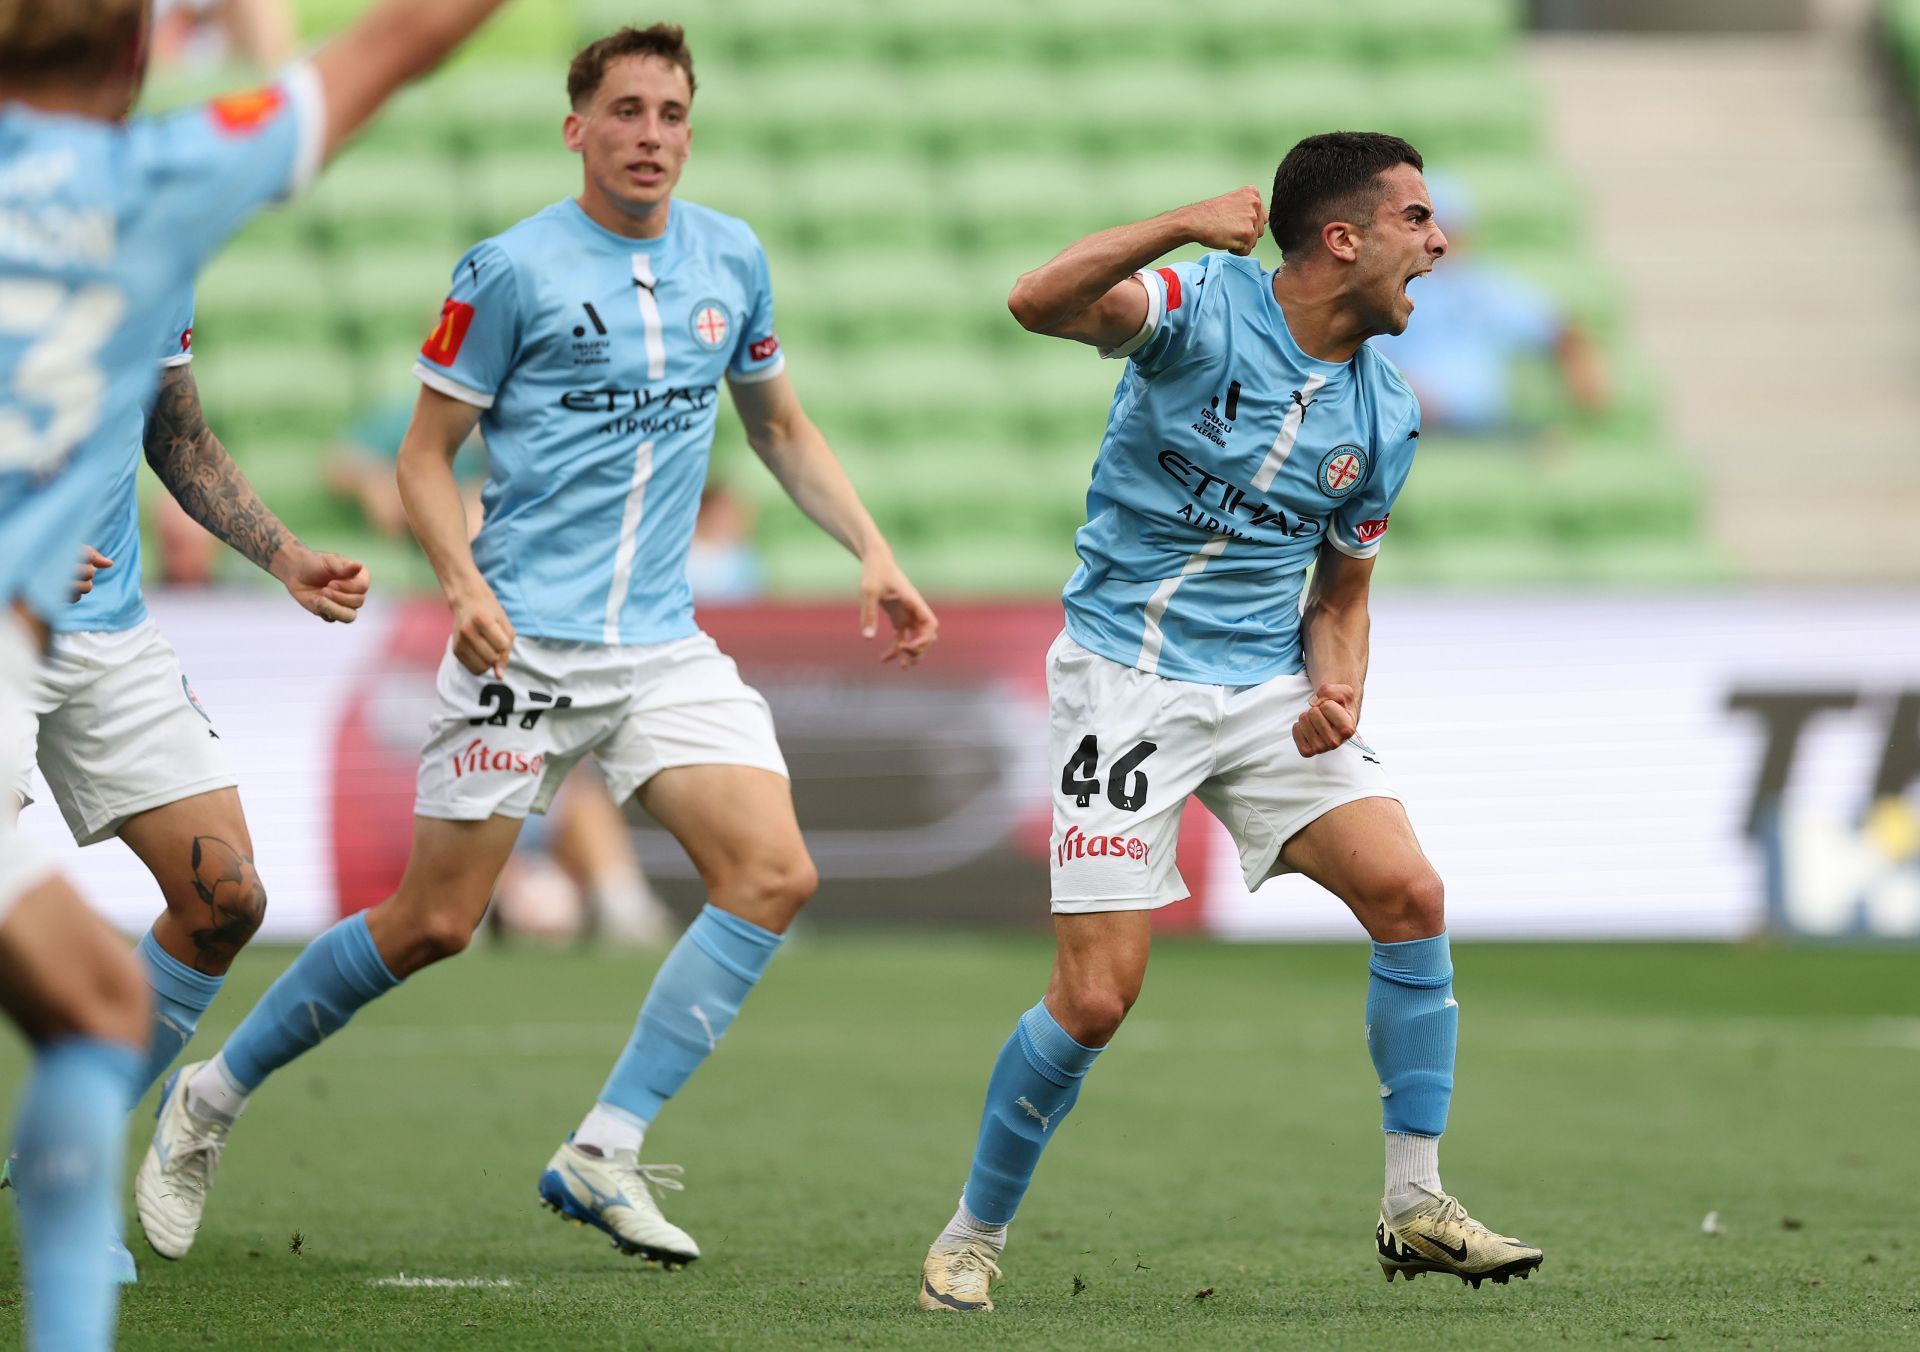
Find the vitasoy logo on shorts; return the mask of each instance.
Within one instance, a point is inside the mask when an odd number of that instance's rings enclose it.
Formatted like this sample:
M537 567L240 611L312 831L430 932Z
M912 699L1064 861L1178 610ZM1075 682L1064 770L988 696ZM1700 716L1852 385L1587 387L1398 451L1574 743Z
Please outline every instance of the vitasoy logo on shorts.
M1070 826L1055 849L1056 863L1063 867L1072 862L1096 857L1123 858L1143 864L1148 861L1149 853L1147 843L1140 838L1103 835L1087 835L1077 826Z
M509 750L488 748L483 738L476 738L452 757L456 779L469 775L493 772L540 775L544 767L544 758L542 754L527 755Z

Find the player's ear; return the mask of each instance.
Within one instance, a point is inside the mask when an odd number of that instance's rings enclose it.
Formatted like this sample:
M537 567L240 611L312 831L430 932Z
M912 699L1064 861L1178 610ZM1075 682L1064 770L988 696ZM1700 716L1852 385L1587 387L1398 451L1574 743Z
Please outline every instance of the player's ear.
M577 154L583 151L585 119L577 112L569 111L563 123L563 142L568 150Z
M1321 238L1328 252L1341 261L1350 263L1356 261L1360 244L1357 230L1350 222L1332 221L1323 226Z

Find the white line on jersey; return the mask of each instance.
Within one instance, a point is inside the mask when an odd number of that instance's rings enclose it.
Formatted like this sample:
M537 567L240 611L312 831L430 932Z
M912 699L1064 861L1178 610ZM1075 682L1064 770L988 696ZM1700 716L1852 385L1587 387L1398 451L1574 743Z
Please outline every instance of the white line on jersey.
M614 567L607 601L602 640L611 646L620 644L620 618L627 598L637 546L637 533L641 522L647 486L652 476L654 441L641 441L636 450L632 483L626 501L614 561ZM649 295L643 305L643 310L652 306Z
M1312 401L1314 395L1326 382L1326 376L1319 374L1309 376L1287 413L1265 460L1252 481L1252 487L1259 492L1267 491L1289 458L1300 431L1307 407Z
M646 255L637 253L632 256L632 266L637 302L643 321L649 380L660 380L665 376L665 351L661 315L654 293L656 282L650 259Z
M1148 674L1155 674L1164 639L1161 620L1176 590L1185 579L1204 570L1210 560L1223 552L1229 538L1225 533L1215 535L1197 552L1188 558L1179 575L1161 581L1143 610L1143 639L1139 658L1135 665L1137 669Z

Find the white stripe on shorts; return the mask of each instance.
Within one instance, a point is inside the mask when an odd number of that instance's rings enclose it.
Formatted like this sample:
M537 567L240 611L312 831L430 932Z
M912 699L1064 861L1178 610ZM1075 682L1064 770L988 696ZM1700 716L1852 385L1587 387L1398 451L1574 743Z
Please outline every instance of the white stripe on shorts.
M1164 640L1161 621L1175 592L1185 579L1204 570L1211 559L1218 557L1225 549L1229 537L1223 533L1214 536L1197 552L1188 558L1179 575L1161 581L1143 611L1143 639L1136 669L1148 674L1155 674Z

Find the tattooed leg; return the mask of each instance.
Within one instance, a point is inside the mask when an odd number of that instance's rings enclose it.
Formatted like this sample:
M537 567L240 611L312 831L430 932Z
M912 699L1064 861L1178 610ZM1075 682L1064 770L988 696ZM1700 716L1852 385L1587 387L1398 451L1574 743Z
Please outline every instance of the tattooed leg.
M252 860L252 845L236 789L226 788L138 814L121 827L121 837L145 863L162 889L167 908L140 942L139 953L153 996L154 1017L149 1058L141 1093L165 1071L191 1037L202 1013L212 1003L235 956L257 930L265 911L266 895Z

